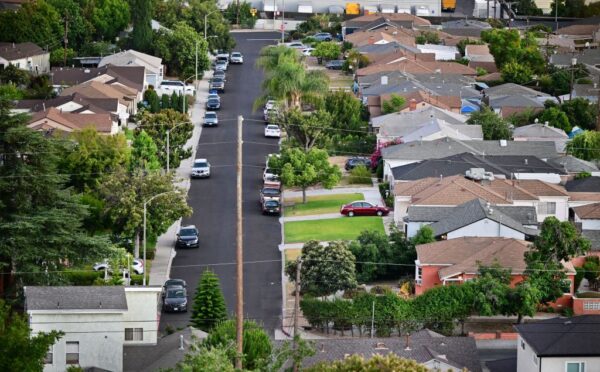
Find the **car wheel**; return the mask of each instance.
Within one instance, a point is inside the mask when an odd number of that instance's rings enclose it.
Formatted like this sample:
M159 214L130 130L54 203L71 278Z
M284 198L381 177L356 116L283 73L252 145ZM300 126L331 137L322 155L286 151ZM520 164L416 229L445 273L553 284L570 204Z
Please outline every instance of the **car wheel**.
M349 217L353 217L354 216L354 212L353 211L349 211L348 214Z
M380 216L380 218L383 214L384 213L380 210L377 211L377 216Z

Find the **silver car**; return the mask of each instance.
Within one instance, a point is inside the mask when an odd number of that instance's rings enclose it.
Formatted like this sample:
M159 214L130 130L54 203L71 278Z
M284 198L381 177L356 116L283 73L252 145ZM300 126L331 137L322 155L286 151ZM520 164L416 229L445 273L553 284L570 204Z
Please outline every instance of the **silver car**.
M206 111L204 117L203 126L217 126L219 122L218 120L217 113L213 111Z
M192 167L191 176L193 178L209 178L210 176L210 163L204 158L198 158L200 159L195 159Z

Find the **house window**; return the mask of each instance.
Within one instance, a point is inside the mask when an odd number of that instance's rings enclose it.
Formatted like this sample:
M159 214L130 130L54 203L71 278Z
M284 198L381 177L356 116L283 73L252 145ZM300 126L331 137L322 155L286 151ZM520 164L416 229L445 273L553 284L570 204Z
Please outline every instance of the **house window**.
M566 362L565 372L585 372L585 362Z
M69 364L79 364L79 342L66 342L66 363Z
M421 284L422 280L422 267L418 266L417 265L416 272L416 276L415 280L417 284Z
M143 328L125 328L125 341L143 341Z
M50 346L50 347L44 359L44 364L53 364L53 346Z
M600 310L600 302L592 301L585 301L583 305L583 309L586 310Z
M538 204L538 214L543 214L548 215L557 213L556 212L556 203L554 202L541 202L539 203Z

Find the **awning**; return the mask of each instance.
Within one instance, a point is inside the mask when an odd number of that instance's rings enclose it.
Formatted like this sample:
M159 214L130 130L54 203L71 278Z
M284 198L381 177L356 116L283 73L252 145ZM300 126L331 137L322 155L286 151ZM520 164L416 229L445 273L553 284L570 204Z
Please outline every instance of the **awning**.
M298 13L306 13L310 14L314 12L313 11L312 3L299 3L298 6Z
M266 12L274 12L278 11L278 7L276 2L275 0L269 1L271 0L267 0L263 2L263 8L262 10Z
M335 6L329 6L329 13L334 14L344 14L344 8L341 6L333 5Z
M368 5L364 5L363 8L365 14L374 14L378 13L378 9L377 6Z
M383 4L379 7L381 8L381 13L385 13L389 14L391 13L395 13L395 8L397 7L393 4Z

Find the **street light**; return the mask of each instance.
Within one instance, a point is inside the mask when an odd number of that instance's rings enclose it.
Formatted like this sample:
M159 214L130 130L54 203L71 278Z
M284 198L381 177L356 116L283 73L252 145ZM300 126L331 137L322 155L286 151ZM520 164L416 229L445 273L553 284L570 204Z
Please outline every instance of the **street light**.
M171 128L166 130L167 159L167 173L169 173L170 169L170 132L176 128L177 127L186 124L190 123L188 122L179 122L181 123L177 123Z
M156 198L164 195L170 193L176 193L176 191L168 191L166 192L160 193L153 196L147 200L143 203L143 255L144 269L143 282L143 286L146 286L146 278L147 274L146 269L146 236L147 204L149 203Z
M213 11L208 13L204 16L204 39L208 38L207 37L207 20L208 16L212 14L220 11L220 9L217 9Z
M574 73L577 63L577 58L573 57L571 60L571 75L570 84L569 101L571 101L572 97L573 86L574 80Z

